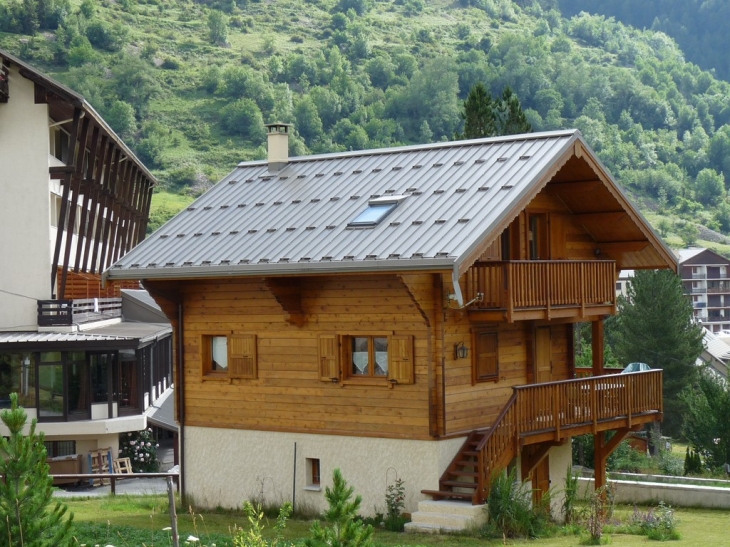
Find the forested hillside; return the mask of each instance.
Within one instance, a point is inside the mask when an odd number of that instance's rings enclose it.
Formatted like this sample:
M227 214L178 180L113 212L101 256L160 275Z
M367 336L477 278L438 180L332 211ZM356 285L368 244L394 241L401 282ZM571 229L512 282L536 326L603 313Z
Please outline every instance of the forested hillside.
M727 24L730 19L730 3L726 0L557 0L565 15L570 17L583 11L613 17L626 24L639 28L648 28L666 33L676 40L688 60L707 70L714 69L719 77L726 80L730 79L730 35Z
M481 80L495 97L508 85L516 92L535 131L577 127L622 184L637 198L653 223L677 246L697 238L697 224L730 235L730 212L725 185L730 184L730 84L684 60L684 54L666 34L634 29L604 17L585 14L563 19L554 0L392 0L209 0L207 4L183 0L0 0L0 47L10 50L84 94L155 172L169 192L198 193L241 161L265 156L264 120L295 123L292 154L368 148L451 139L462 131L461 104L471 88ZM725 239L701 228L701 238Z

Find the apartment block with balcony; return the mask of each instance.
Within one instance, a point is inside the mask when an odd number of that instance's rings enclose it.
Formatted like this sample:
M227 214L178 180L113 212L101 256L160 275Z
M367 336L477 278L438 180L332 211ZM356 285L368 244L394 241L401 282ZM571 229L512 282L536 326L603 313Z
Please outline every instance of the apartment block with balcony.
M144 321L125 321L125 302L134 309L133 296L123 297L123 289L140 289L139 282L132 280L102 286L100 272L144 238L154 178L84 98L12 55L0 49L0 243L3 265L0 269L0 408L9 406L9 394L16 391L29 417L39 419L38 430L45 432L49 455L56 456L118 446L118 434L147 428L147 414L153 402L171 386L171 328L163 314Z
M701 248L691 248L678 251L679 258L680 274L685 292L692 301L695 317L706 328L712 332L730 331L730 260L709 249Z

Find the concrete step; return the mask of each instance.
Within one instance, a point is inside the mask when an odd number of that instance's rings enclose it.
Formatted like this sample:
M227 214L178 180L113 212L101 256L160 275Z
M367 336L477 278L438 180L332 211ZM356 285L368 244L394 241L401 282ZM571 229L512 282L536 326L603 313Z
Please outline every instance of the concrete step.
M418 511L411 514L411 523L406 524L406 530L410 532L438 533L442 532L452 532L480 526L486 521L485 505L473 505L466 501L442 500L424 500L418 503Z

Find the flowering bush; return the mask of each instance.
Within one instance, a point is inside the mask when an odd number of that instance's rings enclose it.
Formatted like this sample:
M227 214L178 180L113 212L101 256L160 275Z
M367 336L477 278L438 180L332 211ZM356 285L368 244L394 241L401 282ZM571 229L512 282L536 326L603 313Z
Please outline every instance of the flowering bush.
M676 529L677 520L671 507L660 502L658 507L649 510L645 513L635 507L634 512L630 520L630 524L639 528L639 532L648 536L649 539L661 541L672 540L678 540L680 536Z
M157 456L157 448L160 446L153 440L151 427L150 429L134 432L125 433L120 436L120 441L119 458L129 457L131 461L134 472L154 472L158 471L159 463Z

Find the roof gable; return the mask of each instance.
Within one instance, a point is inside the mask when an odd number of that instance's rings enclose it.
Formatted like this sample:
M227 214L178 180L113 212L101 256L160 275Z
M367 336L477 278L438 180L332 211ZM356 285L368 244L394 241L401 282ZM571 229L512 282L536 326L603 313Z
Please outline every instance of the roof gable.
M578 131L572 130L338 154L292 158L283 169L272 174L264 161L243 163L219 183L114 265L106 274L111 278L201 277L223 275L279 275L339 271L451 270L461 274L478 258L480 252L556 175L578 149L592 158ZM365 209L371 199L390 195L407 195L383 221L369 228L352 228L347 225ZM607 175L604 182L592 175L601 184L611 184L608 195L620 194L636 222L646 225L636 231L644 230L656 237ZM669 262L660 262L656 267L665 267ZM661 247L659 239L651 242Z

